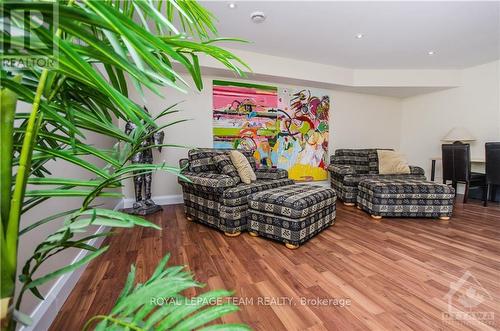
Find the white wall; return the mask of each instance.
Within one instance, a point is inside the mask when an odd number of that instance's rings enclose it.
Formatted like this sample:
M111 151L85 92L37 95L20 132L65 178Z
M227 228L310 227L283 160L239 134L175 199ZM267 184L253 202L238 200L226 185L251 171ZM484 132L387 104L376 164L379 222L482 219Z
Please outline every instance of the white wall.
M426 171L429 178L431 165L430 158L441 154L441 140L452 127L461 126L466 128L478 139L471 143L471 156L484 158L484 143L488 141L500 141L500 107L499 103L500 85L500 73L499 69L500 60L474 67L468 68L462 71L462 86L448 90L402 99L401 150L408 156L410 163L422 166ZM439 162L436 168L436 180L441 180L441 164Z
M334 90L328 90L331 98L330 123L330 155L338 148L358 148L381 147L400 149L408 158L410 164L422 166L430 178L430 157L440 155L441 138L454 126L465 126L478 140L471 144L472 156L480 157L484 156L484 142L489 141L500 141L499 73L499 61L466 69L461 72L462 87L402 99ZM171 120L190 118L189 122L178 124L166 130L165 142L194 147L212 147L212 79L229 79L215 76L205 76L203 92L189 91L187 95L168 88L163 89L163 98L146 91L145 104L155 114L175 102L186 100L180 107L184 111L166 119ZM154 175L153 196L177 195L182 192L175 176L167 173L158 173ZM177 149L167 148L161 154L155 153L155 162L165 161L169 164L177 164L178 160L187 155L187 149ZM133 188L131 179L124 188L124 193L127 198L133 198ZM130 97L140 103L144 103L139 95L134 94ZM273 82L261 81L256 82L285 86L273 80ZM437 181L440 177L441 164L437 163Z
M387 147L398 148L400 140L400 99L332 90L325 90L331 97L330 120L330 154L337 148ZM182 100L186 100L179 108L184 109L182 113L165 118L164 122L185 118L191 118L189 122L178 124L165 130L165 142L175 144L194 147L212 147L212 80L217 79L228 79L212 76L204 76L204 88L202 92L190 91L186 95L166 87L162 92L164 93L162 98L146 90L145 104L152 114L156 114L171 104ZM177 182L177 178L173 175L161 172L157 172L154 176L153 185L153 197L181 194L181 189ZM155 152L155 162L164 162L177 165L179 159L187 156L187 149L177 149L169 148L163 150L161 154ZM134 198L132 179L124 187L124 193L127 198ZM144 103L140 95L134 93L131 98L140 104ZM257 83L267 83L271 85L290 86L286 84L280 84L260 81ZM189 81L188 77L183 77Z

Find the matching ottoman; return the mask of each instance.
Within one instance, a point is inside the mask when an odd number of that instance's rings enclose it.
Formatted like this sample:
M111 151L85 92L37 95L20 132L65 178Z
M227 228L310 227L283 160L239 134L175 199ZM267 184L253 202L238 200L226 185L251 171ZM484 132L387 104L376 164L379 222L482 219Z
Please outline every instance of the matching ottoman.
M361 181L358 186L357 207L371 214L374 219L379 219L384 216L393 217L419 217L438 218L446 220L450 218L452 214L454 199L454 189L446 185L427 181L406 179L392 179L388 180L380 179L367 179Z
M253 194L248 197L248 203L249 207L247 216L248 230L252 236L261 236L279 241L284 242L287 248L294 249L335 222L336 202L336 195L334 190L323 186L302 184L296 184L267 190Z

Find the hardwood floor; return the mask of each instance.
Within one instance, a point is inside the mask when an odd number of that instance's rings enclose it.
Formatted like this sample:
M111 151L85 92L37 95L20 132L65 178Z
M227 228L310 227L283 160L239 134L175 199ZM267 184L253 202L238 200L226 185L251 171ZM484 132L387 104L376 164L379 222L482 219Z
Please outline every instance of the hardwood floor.
M187 266L206 287L188 294L199 294L209 289L222 288L235 290L235 303L242 303L240 311L223 319L224 322L244 322L256 330L392 330L396 329L433 330L491 330L500 328L500 206L492 203L486 209L477 202L461 203L458 197L454 214L450 222L427 219L395 219L385 218L378 222L360 210L337 203L337 223L296 250L289 250L282 244L250 236L246 233L234 238L225 237L222 233L197 223L186 221L181 205L163 207L164 211L149 218L162 227L163 231L137 228L117 231L107 242L110 246L108 251L88 266L51 327L51 331L80 330L89 317L108 311L121 290L131 264L136 264L138 280L143 281L150 276L161 257L169 251L172 255L170 264ZM494 320L487 320L491 315L473 315L485 319L468 321L447 320L448 302L446 295L450 290L450 283L459 281L467 270L472 276L461 289L452 296L452 307L462 307L464 289L471 288L476 291L467 293L482 302L469 310L474 313L483 312L494 314Z

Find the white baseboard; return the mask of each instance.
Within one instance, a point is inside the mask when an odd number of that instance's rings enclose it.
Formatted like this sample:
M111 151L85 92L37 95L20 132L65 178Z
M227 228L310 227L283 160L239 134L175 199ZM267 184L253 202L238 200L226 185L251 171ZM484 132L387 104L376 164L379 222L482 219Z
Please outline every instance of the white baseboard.
M160 205L164 205L179 204L183 203L183 199L182 194L177 194L179 195L168 195L156 196L152 197L152 199L156 204ZM124 199L124 208L128 208L132 207L133 203L135 202L135 198L128 198Z
M69 295L78 281L86 267L85 266L72 272L65 274L59 278L46 295L44 300L39 303L30 316L33 322L31 326L22 326L18 331L43 331L48 330ZM152 197L157 204L162 205L178 204L183 202L182 194L177 195L168 195ZM135 199L122 199L114 208L114 210L131 207ZM88 244L97 247L101 245L104 238L100 237L89 241ZM85 250L81 250L74 259L72 263L79 261L89 252ZM101 225L95 233L102 233L108 228Z
M45 297L45 300L41 301L31 314L30 316L33 322L31 326L22 326L18 331L41 331L48 330L61 308L82 274L86 267L86 265L60 277L51 288ZM90 240L88 244L99 248L105 237L101 237ZM80 250L80 251L71 263L75 263L83 258L87 255L88 251L84 250ZM122 198L113 209L116 210L123 208L124 201ZM101 226L97 229L96 234L106 231L107 227Z

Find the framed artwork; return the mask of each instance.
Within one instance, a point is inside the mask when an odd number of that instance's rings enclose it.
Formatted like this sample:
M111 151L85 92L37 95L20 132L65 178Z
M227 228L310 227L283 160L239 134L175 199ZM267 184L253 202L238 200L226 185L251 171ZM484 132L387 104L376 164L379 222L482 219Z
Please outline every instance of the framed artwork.
M259 165L265 167L276 167L288 170L290 179L301 181L326 180L327 176L328 139L329 131L328 125L330 101L328 95L313 89L294 89L246 83L215 80L213 84L213 134L214 148L234 148L254 151L254 155Z

